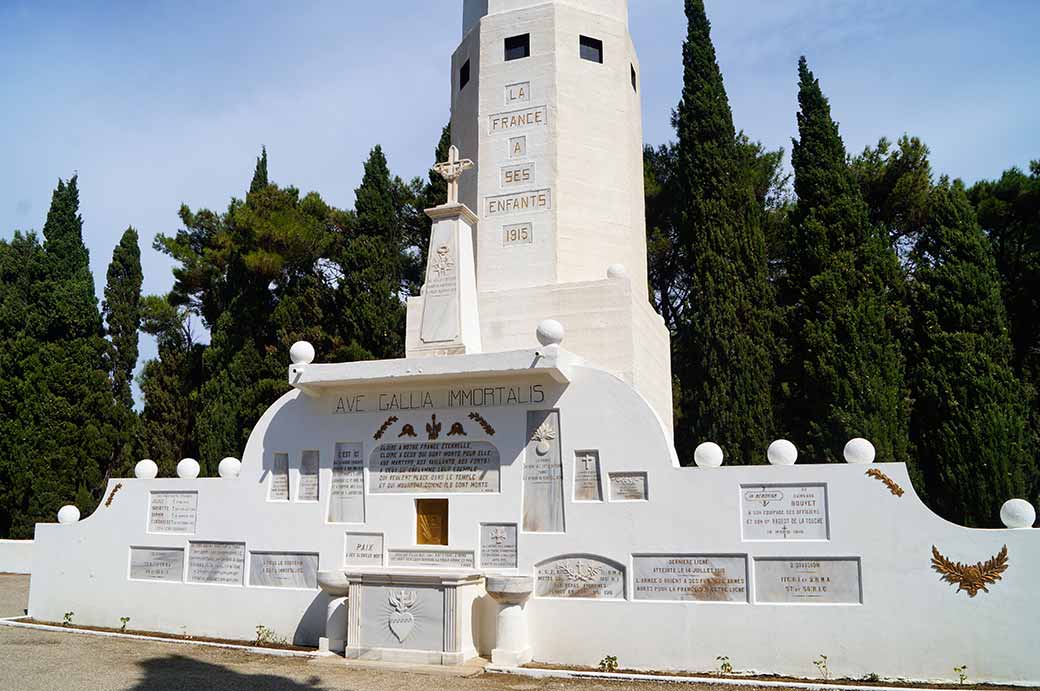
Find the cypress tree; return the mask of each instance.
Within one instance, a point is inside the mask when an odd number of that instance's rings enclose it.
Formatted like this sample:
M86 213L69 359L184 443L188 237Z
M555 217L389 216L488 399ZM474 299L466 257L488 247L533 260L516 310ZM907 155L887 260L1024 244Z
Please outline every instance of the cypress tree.
M736 133L702 0L685 0L688 34L684 47L684 89L677 113L679 202L683 211L677 249L689 282L683 319L677 329L675 367L681 386L681 416L676 442L681 454L688 458L694 445L703 441L717 441L733 462L743 464L762 462L772 426L770 323L772 295L768 282L764 239L750 178L736 142Z
M101 322L93 280L89 264L89 253L83 241L83 221L79 213L78 178L74 176L66 183L60 179L52 197L52 201L43 230L45 251L49 275L44 293L48 301L45 311L51 317L47 338L52 340L100 335Z
M1006 499L1028 497L1029 483L1037 470L1028 424L1030 392L1016 379L1012 366L1012 347L1002 298L1000 281L990 244L981 231L962 184L944 179L932 190L927 221L913 253L915 274L911 292L915 336L911 372L914 401L912 424L913 439L932 508L951 521L974 527L1000 527L999 509Z
M844 444L852 437L865 437L875 443L880 461L908 461L908 407L904 378L905 362L895 331L906 322L897 301L901 276L896 255L883 231L869 222L866 205L850 173L837 123L832 120L828 101L803 58L799 61L799 140L794 140L792 158L798 202L791 214L793 232L789 238L784 295L791 354L784 373L788 395L785 405L787 423L808 461L841 461Z
M103 313L113 348L113 386L116 400L128 410L133 408L131 384L138 357L139 340L141 287L143 279L137 231L130 226L124 233L114 251L112 260L108 268Z
M261 190L269 184L268 175L268 160L265 146L264 146L260 157L258 157L252 180L250 186L249 193L251 194Z

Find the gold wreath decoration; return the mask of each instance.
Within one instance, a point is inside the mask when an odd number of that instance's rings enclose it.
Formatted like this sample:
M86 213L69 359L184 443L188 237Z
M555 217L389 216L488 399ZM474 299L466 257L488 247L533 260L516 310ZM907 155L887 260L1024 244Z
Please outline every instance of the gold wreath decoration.
M932 568L942 575L942 580L958 586L957 592L965 591L972 599L981 591L989 593L987 586L1002 580L1002 574L1008 569L1008 549L1006 545L997 555L985 563L980 562L974 565L970 565L952 561L941 554L934 545L932 549Z

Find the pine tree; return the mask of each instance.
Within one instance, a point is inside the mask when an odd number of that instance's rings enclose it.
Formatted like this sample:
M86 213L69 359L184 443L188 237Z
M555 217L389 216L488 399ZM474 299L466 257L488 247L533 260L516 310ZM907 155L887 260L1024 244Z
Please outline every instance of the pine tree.
M773 297L768 283L764 238L750 179L740 151L702 0L685 0L689 34L684 45L684 89L677 112L679 201L683 212L676 251L688 271L687 305L675 339L676 353L674 367L681 384L681 418L676 440L681 455L688 459L695 444L704 441L717 441L735 464L762 462L772 427L772 362L770 352L771 304Z
M113 362L113 386L116 399L129 411L133 406L131 384L138 357L141 287L143 279L137 231L131 227L126 230L114 251L112 260L108 268L103 313L114 351Z
M962 184L943 179L931 192L928 218L914 252L915 277L912 294L915 340L910 370L914 401L912 424L913 438L931 507L951 521L974 527L1000 527L999 511L1004 500L1028 496L1029 484L1036 472L1035 455L1028 422L1030 391L1017 380L1011 366L1012 350L999 279L990 244L980 230Z
M799 64L800 85L798 122L800 139L794 141L792 157L798 202L790 217L793 231L789 239L783 295L791 354L782 374L787 397L784 403L786 422L810 462L841 461L844 444L852 437L866 437L875 444L880 461L908 461L908 407L904 376L905 361L895 332L907 321L898 303L901 276L896 255L883 231L869 222L867 208L849 170L844 146L823 91L802 57Z

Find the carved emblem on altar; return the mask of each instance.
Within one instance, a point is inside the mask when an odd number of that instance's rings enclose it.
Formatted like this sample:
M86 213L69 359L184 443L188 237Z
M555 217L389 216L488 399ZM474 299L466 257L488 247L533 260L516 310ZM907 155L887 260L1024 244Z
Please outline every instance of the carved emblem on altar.
M547 455L551 449L550 442L556 439L556 432L551 421L547 419L538 427L533 436L533 440L537 442L536 451L539 455Z
M455 265L452 259L450 249L448 245L445 244L438 247L434 256L431 269L436 277L442 277L447 275L453 270Z
M415 618L412 611L418 602L417 592L404 590L396 591L390 590L388 599L391 609L388 620L388 624L391 632L400 643L404 643L412 632L415 626Z

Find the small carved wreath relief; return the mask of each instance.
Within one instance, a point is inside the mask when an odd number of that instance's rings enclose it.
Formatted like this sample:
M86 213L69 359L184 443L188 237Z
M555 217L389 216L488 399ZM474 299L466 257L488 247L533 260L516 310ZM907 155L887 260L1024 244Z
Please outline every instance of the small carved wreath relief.
M942 580L958 586L957 592L965 591L971 598L975 598L979 591L989 592L987 585L994 584L1002 579L1002 574L1008 569L1008 549L1006 545L996 556L984 563L980 562L974 565L963 564L958 562L954 562L941 554L934 545L932 551L932 568L942 576Z
M496 432L489 422L482 416L475 412L471 412L468 417L478 423L488 436L494 436Z
M866 475L874 478L884 483L893 495L897 497L902 497L905 493L902 487L880 470L875 468L872 468L866 471Z
M410 424L405 424L402 429L402 430L398 436L398 438L409 437L417 437L414 427Z
M378 430L373 437L374 440L380 440L393 424L395 424L399 419L395 416L390 416L381 426Z

